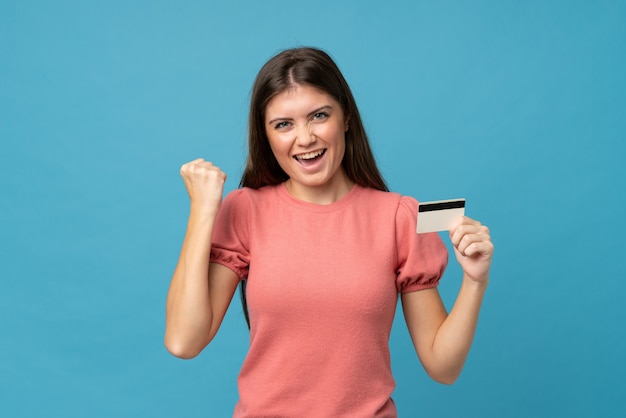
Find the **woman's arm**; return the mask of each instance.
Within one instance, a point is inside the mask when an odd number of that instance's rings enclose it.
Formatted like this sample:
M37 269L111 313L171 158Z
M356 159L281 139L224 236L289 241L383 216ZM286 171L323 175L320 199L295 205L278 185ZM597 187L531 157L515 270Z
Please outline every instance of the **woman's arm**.
M181 166L181 173L189 194L191 203L188 224L178 263L174 272L167 297L165 343L169 352L180 358L192 358L199 354L214 337L223 319L237 286L238 278L234 272L223 266L209 262L209 257L214 223L221 204L224 183L226 176L219 168L201 158Z
M412 340L419 358L428 374L436 381L447 384L452 384L460 374L472 343L484 294L487 287L493 251L493 245L490 239L488 228L469 218L463 217L449 230L455 253L464 273L460 291L450 314L447 313L436 288L402 294L403 311Z

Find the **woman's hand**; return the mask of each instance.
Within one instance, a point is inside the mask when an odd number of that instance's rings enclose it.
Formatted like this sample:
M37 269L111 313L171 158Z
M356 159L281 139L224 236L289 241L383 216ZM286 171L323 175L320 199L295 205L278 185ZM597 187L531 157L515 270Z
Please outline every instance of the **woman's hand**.
M487 283L489 275L494 247L490 237L489 229L476 220L463 216L449 230L451 239L457 259L463 269L464 275L475 282L482 283Z
M206 214L215 215L219 209L221 205L223 190L226 179L226 174L213 164L201 158L199 158L181 166L180 173L183 179L190 198L192 211Z

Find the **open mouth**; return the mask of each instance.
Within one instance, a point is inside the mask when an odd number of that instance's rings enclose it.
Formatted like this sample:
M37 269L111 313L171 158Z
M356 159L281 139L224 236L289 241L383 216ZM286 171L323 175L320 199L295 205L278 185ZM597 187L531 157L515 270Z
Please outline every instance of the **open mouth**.
M322 158L326 151L326 149L320 149L322 150L318 150L307 153L296 155L293 158L297 161L304 164L312 163Z

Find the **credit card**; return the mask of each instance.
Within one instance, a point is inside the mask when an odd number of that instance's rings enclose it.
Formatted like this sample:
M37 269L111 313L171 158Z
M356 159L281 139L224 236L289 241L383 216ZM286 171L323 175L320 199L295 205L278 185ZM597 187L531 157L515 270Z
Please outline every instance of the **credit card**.
M417 228L417 233L423 233L443 231L447 231L454 221L459 217L464 215L465 209L465 198L445 200L426 202L420 202L418 207Z

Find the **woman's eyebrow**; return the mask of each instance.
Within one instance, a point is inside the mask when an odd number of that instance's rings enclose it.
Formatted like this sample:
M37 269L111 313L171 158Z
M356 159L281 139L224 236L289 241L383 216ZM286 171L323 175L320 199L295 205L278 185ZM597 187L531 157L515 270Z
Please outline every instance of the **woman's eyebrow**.
M326 110L330 110L329 111L333 109L332 105L324 105L312 111L307 114L307 118L310 117L315 114ZM293 118L287 117L277 117L273 118L266 123L271 124L272 124L279 121L289 121L293 120Z
M332 110L332 106L330 105L325 105L312 111L307 114L307 117L309 117L316 114L326 110Z

